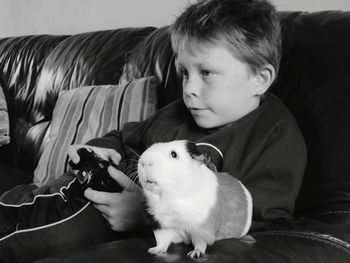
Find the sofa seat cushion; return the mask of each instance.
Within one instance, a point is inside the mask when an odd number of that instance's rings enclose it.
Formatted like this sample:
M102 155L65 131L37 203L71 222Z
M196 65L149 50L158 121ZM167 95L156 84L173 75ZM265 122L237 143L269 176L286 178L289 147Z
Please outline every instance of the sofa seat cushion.
M349 228L349 219L350 213L326 213L312 218L308 218L292 222L288 222L285 226L281 225L274 229L266 230L259 232L251 233L255 241L251 239L226 239L218 241L207 248L206 255L197 261L211 263L237 262L242 263L263 262L274 263L294 263L327 262L348 263L350 255L350 244L344 239L339 239L338 230ZM155 245L155 238L134 238L132 239L114 241L89 247L70 253L64 253L36 261L36 263L53 262L71 263L76 262L82 262L86 263L91 262L107 263L114 259L120 262L174 262L172 263L195 262L186 254L193 249L192 245L178 244L172 244L169 248L167 253L162 255L156 256L147 253L147 250ZM335 222L338 224L336 232L332 229Z
M39 160L38 165L34 172L34 183L40 186L51 182L62 175L69 168L68 163L68 146L74 144L82 144L93 138L102 136L109 131L115 129L119 129L127 122L144 120L156 111L157 90L155 77L148 77L135 80L126 84L118 85L91 86L83 87L63 92L60 96L54 109L52 121L45 139L44 143L43 151Z

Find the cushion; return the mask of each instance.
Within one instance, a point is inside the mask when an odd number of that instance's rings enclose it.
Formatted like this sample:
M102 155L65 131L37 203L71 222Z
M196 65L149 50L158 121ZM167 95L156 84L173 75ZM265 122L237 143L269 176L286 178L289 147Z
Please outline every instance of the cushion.
M39 186L50 183L55 179L61 176L69 168L68 161L68 146L74 144L79 144L84 143L93 138L102 136L109 131L115 129L120 129L126 122L144 120L156 111L157 90L155 77L148 77L132 81L125 84L115 85L89 86L62 92L59 97L55 106L50 127L48 129L48 133L38 165L34 172L34 183Z
M0 146L8 144L10 142L9 131L9 120L7 108L7 105L4 93L0 85Z
M301 190L295 208L302 213L343 203L350 203L349 161L350 157L350 106L349 102L350 92L350 54L349 50L350 42L350 34L343 34L349 31L350 25L350 14L333 11L309 13L282 13L283 43L281 65L278 78L271 91L279 96L290 110L297 120L306 142L308 153L308 161Z

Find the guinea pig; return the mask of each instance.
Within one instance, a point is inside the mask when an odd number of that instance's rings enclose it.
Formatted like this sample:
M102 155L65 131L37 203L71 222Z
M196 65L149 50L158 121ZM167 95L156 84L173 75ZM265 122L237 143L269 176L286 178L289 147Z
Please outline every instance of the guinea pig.
M217 240L229 238L240 238L246 235L251 225L252 215L252 198L249 192L241 182L229 174L215 172L210 169L207 156L199 152L195 143L183 140L179 140L166 143L157 143L148 148L140 157L138 163L138 170L139 180L144 193L148 208L148 212L158 224L160 228L153 230L157 245L147 251L152 254L162 254L166 252L171 243L193 243L194 249L187 254L192 258L204 256L206 248Z

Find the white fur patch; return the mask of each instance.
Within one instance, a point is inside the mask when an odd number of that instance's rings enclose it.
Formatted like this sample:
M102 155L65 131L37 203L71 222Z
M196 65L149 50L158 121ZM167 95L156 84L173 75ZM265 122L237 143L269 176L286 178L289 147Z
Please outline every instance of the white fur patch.
M161 196L145 190L145 194L148 199L150 210L161 224L167 227L172 227L189 230L194 226L196 227L206 221L212 208L216 203L218 183L216 177L203 175L201 182L196 187L191 195L183 197L181 196L169 199L165 194ZM211 172L205 166L205 170Z

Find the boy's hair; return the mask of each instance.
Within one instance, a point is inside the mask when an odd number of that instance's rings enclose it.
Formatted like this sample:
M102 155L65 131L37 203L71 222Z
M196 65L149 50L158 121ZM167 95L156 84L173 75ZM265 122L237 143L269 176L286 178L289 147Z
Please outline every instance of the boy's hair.
M248 64L253 73L257 73L263 65L270 64L274 67L277 75L279 67L281 52L281 42L280 23L277 12L274 6L266 0L201 0L188 6L186 10L178 17L172 26L171 35L171 39L173 50L177 54L179 46L182 42L187 40L195 42L192 44L209 42L214 43L224 40L229 44L229 48L232 48L233 54L236 58Z

